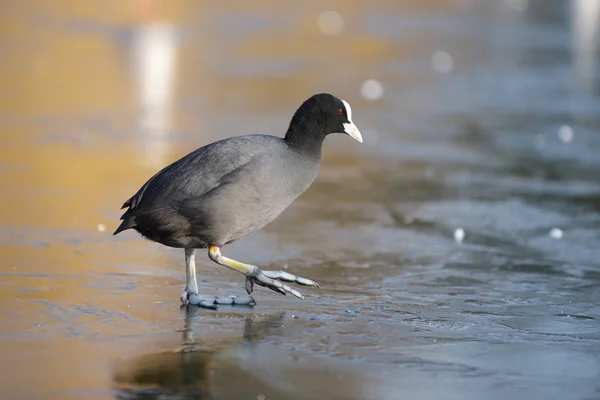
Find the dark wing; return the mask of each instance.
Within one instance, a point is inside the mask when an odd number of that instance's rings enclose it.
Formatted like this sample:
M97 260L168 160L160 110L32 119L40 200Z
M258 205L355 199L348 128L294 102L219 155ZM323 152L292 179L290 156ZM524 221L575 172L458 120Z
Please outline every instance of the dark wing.
M281 139L275 137L259 135L250 135L230 138L213 143L198 149L166 167L151 178L139 189L137 193L125 202L122 207L127 209L121 218L123 222L114 234L136 226L136 217L145 214L168 209L175 209L180 204L191 198L198 198L221 185L232 173L245 165L255 158L269 151L269 145Z

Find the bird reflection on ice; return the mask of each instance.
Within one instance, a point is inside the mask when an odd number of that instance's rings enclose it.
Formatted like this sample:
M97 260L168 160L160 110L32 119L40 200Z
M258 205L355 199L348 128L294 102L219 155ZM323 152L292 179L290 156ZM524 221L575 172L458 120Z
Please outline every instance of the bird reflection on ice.
M226 335L216 338L207 338L203 329L207 324L200 320L203 311L191 306L185 313L182 346L177 350L145 355L117 364L113 376L117 399L160 399L170 396L193 399L222 398L238 398L241 393L247 394L247 398L296 399L319 398L321 393L328 393L329 399L346 399L363 398L368 387L377 387L373 378L365 378L360 371L351 370L322 359L303 356L299 359L294 351L286 347L275 346L266 339L288 335L286 327L286 313L260 314L249 313L241 320L243 327L241 334ZM240 314L227 314L226 319L237 318Z

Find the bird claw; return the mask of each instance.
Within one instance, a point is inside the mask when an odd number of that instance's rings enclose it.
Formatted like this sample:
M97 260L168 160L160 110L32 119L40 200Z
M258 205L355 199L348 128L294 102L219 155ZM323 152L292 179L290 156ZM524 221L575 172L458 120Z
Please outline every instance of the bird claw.
M255 283L258 285L268 288L283 295L287 295L289 293L303 301L305 298L299 291L282 282L293 282L301 285L319 288L319 285L314 281L288 273L284 271L264 271L257 269L252 275L248 275L246 281L246 289L248 294L251 294Z

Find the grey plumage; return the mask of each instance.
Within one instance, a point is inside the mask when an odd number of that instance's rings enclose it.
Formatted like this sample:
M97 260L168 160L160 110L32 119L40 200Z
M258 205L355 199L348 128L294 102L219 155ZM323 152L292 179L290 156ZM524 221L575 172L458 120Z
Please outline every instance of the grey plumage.
M129 200L122 206L128 208L121 218L123 222L114 234L132 228L149 239L171 247L186 248L205 248L210 245L221 246L234 241L262 227L275 218L296 198L309 187L317 175L320 162L320 152L307 157L304 153L288 146L284 139L265 135L248 135L221 140L200 148L168 166L154 176ZM294 165L293 169L287 168L290 164Z

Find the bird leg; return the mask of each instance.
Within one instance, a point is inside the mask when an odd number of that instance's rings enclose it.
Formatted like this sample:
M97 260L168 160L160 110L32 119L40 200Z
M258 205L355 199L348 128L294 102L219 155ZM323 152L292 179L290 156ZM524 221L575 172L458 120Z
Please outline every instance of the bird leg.
M198 289L196 273L195 262L195 249L185 248L186 273L186 286L185 291L190 294L198 294Z
M274 291L284 295L289 293L300 299L305 300L304 296L299 291L281 282L293 282L304 286L319 287L317 283L311 280L304 278L282 271L263 271L256 266L239 262L222 255L218 246L209 246L209 255L210 259L217 263L242 273L246 276L246 289L249 295L252 293L254 284L266 287Z
M252 306L256 304L254 300L251 296L244 297L230 296L199 296L196 274L195 261L195 249L185 248L186 272L186 286L180 298L182 304L186 305L190 304L206 308L217 310L219 304L224 305L247 305Z

